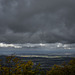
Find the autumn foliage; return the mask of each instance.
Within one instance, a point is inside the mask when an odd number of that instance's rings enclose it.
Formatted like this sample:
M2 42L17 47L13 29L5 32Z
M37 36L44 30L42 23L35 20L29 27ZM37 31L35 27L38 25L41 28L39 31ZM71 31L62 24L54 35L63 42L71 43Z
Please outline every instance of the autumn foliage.
M73 60L69 60L71 61L67 64L63 63L62 65L55 65L48 71L44 71L40 68L40 64L39 64L35 66L34 67L34 63L31 61L26 62L21 59L18 58L14 56L7 56L4 62L4 64L2 60L0 60L0 75L75 75L75 57Z
M64 63L60 65L54 65L50 71L47 71L46 75L75 75L75 58L71 60L69 60L71 61L67 64Z

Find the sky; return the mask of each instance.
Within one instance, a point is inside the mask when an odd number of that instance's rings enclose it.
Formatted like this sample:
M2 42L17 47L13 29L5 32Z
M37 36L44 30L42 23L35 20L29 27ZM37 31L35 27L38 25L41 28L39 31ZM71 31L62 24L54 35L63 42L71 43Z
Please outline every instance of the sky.
M9 43L54 43L58 42L63 43L75 43L75 0L0 0L0 42Z

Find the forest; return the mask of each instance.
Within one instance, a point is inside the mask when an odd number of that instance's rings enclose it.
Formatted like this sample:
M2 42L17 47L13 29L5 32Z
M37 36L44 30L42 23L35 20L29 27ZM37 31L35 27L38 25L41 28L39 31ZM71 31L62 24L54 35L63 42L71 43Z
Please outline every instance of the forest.
M23 59L21 59L15 56L7 56L6 55L5 60L0 59L0 75L75 75L75 58L73 58L67 63L64 62L60 65L58 65L54 64L51 68L50 70L42 70L40 66L42 64L39 63L38 65L34 66L34 63L30 60L26 62L27 61L23 61Z

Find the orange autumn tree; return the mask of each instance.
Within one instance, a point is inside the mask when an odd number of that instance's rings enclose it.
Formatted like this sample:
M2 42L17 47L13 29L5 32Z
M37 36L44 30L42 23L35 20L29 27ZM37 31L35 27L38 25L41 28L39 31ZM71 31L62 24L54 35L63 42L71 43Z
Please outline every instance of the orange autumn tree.
M71 60L70 61L68 64L56 65L54 65L50 71L47 71L46 75L75 75L75 58Z
M40 69L39 66L41 65L39 65L35 68L33 68L33 62L31 61L25 62L14 56L7 56L5 61L5 65L2 66L0 63L0 75L35 75L37 73L37 75L40 71L38 70ZM37 68L37 71L36 70Z

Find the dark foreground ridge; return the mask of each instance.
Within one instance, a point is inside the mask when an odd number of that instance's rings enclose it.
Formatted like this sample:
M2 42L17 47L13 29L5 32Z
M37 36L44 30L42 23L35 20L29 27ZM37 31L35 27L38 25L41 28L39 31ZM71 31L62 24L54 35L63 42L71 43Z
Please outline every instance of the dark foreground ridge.
M23 61L27 62L27 61L31 60L34 64L35 66L39 64L40 62L41 65L40 66L41 68L47 70L51 68L49 67L51 67L55 64L59 65L63 63L64 62L68 63L73 57L64 57L54 58L50 58L38 57L22 57L14 56L22 60ZM6 56L2 55L1 57L0 55L0 59L4 60L3 61L3 64L5 62L6 58Z
M40 57L42 58L38 57L24 57L10 56L0 56L0 75L75 75L75 58L68 57L54 58L44 58Z

